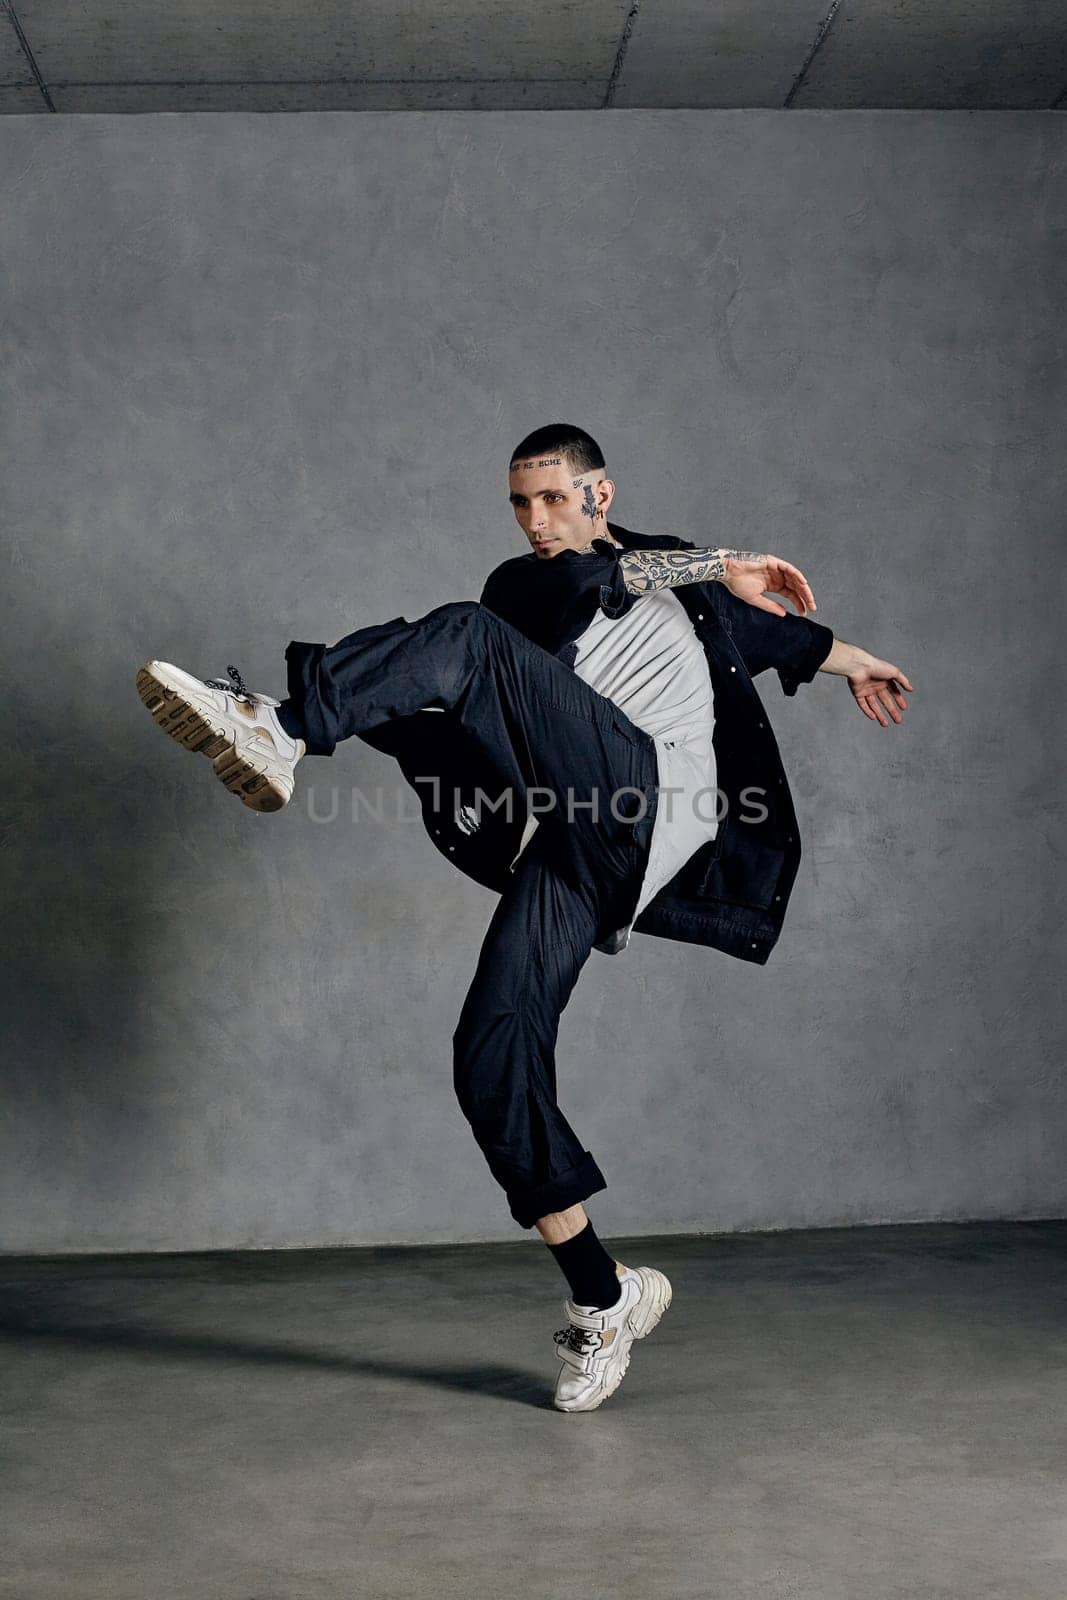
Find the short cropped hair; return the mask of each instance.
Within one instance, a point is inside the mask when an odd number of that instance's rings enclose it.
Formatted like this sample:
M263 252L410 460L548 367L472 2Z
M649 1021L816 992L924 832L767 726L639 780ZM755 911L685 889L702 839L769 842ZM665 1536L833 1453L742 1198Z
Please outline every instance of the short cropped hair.
M605 467L605 460L599 446L589 433L574 425L555 423L539 428L528 434L516 447L512 454L510 464L536 456L561 455L577 474L581 475Z

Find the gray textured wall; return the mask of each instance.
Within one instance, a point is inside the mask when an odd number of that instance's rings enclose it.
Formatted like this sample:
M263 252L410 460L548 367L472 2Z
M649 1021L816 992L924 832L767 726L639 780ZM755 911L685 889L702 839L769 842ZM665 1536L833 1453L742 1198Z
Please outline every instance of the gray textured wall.
M153 726L134 693L135 668L157 655L212 676L235 660L254 687L283 692L283 646L477 594L489 568L524 547L505 502L507 454L524 431L549 419L579 420L602 439L624 524L784 553L813 579L821 621L896 661L918 686L903 727L877 728L827 674L787 701L773 676L760 680L793 782L806 852L783 938L766 968L639 935L620 958L591 957L560 1029L561 1099L611 1183L591 1206L600 1232L747 1229L919 1219L1063 1215L1067 1188L1062 1060L1059 765L1064 385L1063 225L1065 118L1031 113L750 112L6 118L2 121L4 635L8 1020L3 1070L2 1247L9 1250L166 1249L520 1237L452 1099L449 1041L494 898L438 858L415 822L323 822L332 789L399 792L393 763L356 741L299 769L303 789L280 816L254 817Z

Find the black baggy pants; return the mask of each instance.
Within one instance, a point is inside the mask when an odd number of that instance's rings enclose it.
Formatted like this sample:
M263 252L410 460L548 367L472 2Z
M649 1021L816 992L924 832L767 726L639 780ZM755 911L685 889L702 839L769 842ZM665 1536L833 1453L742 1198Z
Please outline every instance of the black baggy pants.
M356 630L331 647L292 640L286 650L288 698L303 720L308 754L332 755L339 741L434 705L454 712L489 760L503 790L512 785L517 816L525 818L527 791L536 786L556 797L521 856L490 921L453 1040L454 1085L461 1108L518 1224L528 1228L542 1215L567 1208L607 1186L601 1169L573 1132L557 1102L555 1050L560 1018L592 946L629 920L635 907L647 859L657 802L657 760L652 739L562 662L476 601L444 604L412 623L402 618Z

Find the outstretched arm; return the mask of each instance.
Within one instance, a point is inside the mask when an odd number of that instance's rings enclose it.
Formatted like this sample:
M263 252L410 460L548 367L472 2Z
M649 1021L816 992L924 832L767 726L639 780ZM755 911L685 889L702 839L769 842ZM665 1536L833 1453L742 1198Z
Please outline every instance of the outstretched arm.
M806 608L817 609L809 584L796 567L776 557L750 551L718 548L699 548L679 539L677 547L652 550L624 549L609 532L603 537L622 551L618 559L627 593L640 594L659 588L716 580L751 608L791 619L783 635L759 622L751 610L728 603L731 634L753 676L770 665L777 666L785 694L795 694L798 681L808 682L816 670L845 676L859 709L870 719L888 727L885 712L898 724L907 705L902 691L916 692L908 677L893 664L837 637L811 619L799 622L784 607L766 597L765 590L792 600L803 618ZM795 652L797 628L814 635L807 647L810 665L790 658L789 651ZM829 651L816 668L817 651L825 651L829 639Z
M766 597L766 591L792 601L800 615L816 608L810 585L797 567L781 558L752 551L730 548L668 548L651 550L626 550L618 557L627 591L637 596L662 588L717 580L751 605L780 616L788 614L782 605Z
M883 708L897 724L903 721L900 712L908 707L902 689L914 692L914 687L900 669L888 661L875 657L861 647L835 637L829 654L817 670L847 677L851 691L860 709L867 717L880 723L883 727L888 726Z

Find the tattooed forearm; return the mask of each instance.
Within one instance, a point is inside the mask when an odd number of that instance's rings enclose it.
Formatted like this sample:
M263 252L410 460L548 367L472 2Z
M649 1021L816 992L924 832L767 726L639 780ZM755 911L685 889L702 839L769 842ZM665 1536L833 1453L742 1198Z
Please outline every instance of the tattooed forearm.
M626 590L632 594L643 594L662 588L722 579L726 572L728 559L764 564L768 557L755 552L733 549L702 549L682 550L660 549L639 551L627 549L619 558L619 565L623 570Z
M726 573L723 552L717 549L695 549L691 550L627 550L619 558L619 564L623 571L626 590L632 594L643 594L662 588L719 579Z

